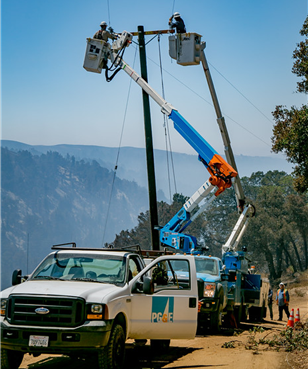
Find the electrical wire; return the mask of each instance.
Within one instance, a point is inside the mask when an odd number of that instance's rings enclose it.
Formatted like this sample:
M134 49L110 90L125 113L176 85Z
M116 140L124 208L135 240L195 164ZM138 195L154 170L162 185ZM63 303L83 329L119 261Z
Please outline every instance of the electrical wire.
M109 200L107 210L106 219L103 232L102 245L103 248L104 246L104 242L107 225L109 217L111 202L114 189L115 180L117 172L120 153L122 142L123 135L127 112L132 82L134 80L130 79L129 87L128 92L126 104L124 114L121 131L120 137L117 154L115 165L114 169L112 182ZM137 51L137 47L135 50L135 54L133 63L133 67L135 64Z
M166 156L167 166L168 181L169 189L169 197L171 203L171 187L170 178L169 159L168 141L167 138L167 129L168 122L167 118L165 114L163 114L163 119L164 123L163 125L165 133ZM160 66L161 81L162 89L162 94L164 100L165 98L164 83L163 79L162 66L161 54L160 41L160 36L159 34L158 41L159 56Z
M167 70L163 69L165 73L166 73L181 84L186 88L196 95L201 99L213 107L213 104L207 100L202 96L198 93L169 72ZM271 147L271 145L270 145L258 136L239 123L229 116L225 114L223 115L232 121L244 130L253 136L257 139L265 144L266 146ZM155 61L148 57L147 58L147 59L157 66L159 67L159 66Z
M107 4L108 18L108 23L110 27L111 24L110 17L110 13L109 0L107 0Z
M175 174L173 157L169 129L168 120L165 114L163 114L164 123L165 137L166 152L167 166L168 177L169 191L170 202L172 202L171 187L170 171L169 166L169 150L170 148L170 158L173 174L174 181L175 193L177 193L176 179ZM164 85L163 74L162 61L161 54L160 39L160 35L158 35L159 62L161 78L162 90L162 96L165 101L165 94ZM169 138L169 149L168 147L168 137Z
M269 118L255 105L240 91L220 72L210 63L209 63L213 69L215 69L217 73L227 81L235 90L251 104L257 111L261 114L272 124L272 120Z
M173 0L172 10L172 14L174 14L175 2L175 0Z

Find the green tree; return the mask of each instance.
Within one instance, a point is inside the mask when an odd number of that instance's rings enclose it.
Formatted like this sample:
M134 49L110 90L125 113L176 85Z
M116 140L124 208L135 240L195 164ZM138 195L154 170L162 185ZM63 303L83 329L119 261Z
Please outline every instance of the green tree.
M304 105L299 109L293 106L290 110L280 105L277 105L273 114L275 122L272 139L272 150L277 153L280 152L285 152L287 156L287 160L295 165L293 174L294 176L294 188L300 193L304 193L308 191L308 106ZM302 36L306 37L304 41L300 42L297 46L293 54L294 62L292 72L302 79L297 84L297 92L308 94L308 17L307 17L300 32Z
M308 37L305 40L299 43L293 53L293 57L295 61L293 65L292 72L299 77L304 77L301 81L297 83L297 88L298 92L303 92L307 94L308 92ZM304 22L302 29L300 31L301 36L308 36L308 16Z
M253 192L252 187L255 187L256 192L255 203L257 210L255 218L252 218L242 241L247 247L250 254L250 258L255 261L259 268L265 272L269 272L271 280L279 279L283 272L288 268L294 271L302 271L307 268L307 259L308 255L307 251L308 199L307 195L302 195L295 192L292 185L292 177L283 172L274 171L264 174L260 172L257 176L253 175L248 179L244 179L245 183L249 182L249 192Z
M270 171L265 174L261 172L254 173L249 177L242 178L242 182L245 193L253 202L257 208L256 216L251 219L241 242L238 246L238 251L244 244L248 250L248 257L257 268L258 272L269 274L272 281L279 279L287 269L294 272L301 271L308 269L308 194L298 194L293 187L293 178L284 172L276 171ZM205 212L198 217L185 231L197 238L199 242L204 242L209 248L209 254L218 257L222 257L222 249L239 217L236 206L234 191L231 187L220 195ZM117 236L114 242L116 247L138 244L144 249L151 249L150 235L149 212L139 214L138 224L134 229L123 231ZM171 205L162 202L158 203L158 210L160 225L166 224L179 210L188 199L183 195L175 194Z
M141 213L138 217L138 222L137 226L129 231L130 230L126 230L119 233L121 234L116 235L115 239L113 243L114 247L122 247L137 244L143 249L151 249L151 236L150 232L149 211L144 212L146 213ZM162 201L158 203L158 211L159 225L163 225L167 224L170 219L177 213L188 199L188 198L181 194L176 193L173 197L173 201L171 205L168 204ZM202 239L202 230L204 227L204 220L200 215L189 227L188 233L194 236L198 239Z

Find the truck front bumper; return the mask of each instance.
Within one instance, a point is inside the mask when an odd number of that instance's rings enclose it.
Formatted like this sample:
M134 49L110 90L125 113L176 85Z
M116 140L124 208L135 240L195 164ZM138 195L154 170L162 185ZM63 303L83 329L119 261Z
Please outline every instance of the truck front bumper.
M219 304L218 305L219 299L217 298L208 298L204 299L200 299L201 305L200 313L211 313L217 311Z
M1 347L5 349L20 351L27 353L31 353L35 354L46 353L63 354L88 352L92 350L96 350L101 347L106 346L108 342L112 325L112 321L87 321L81 326L73 328L62 327L18 326L9 324L6 320L1 320ZM47 347L38 346L30 346L30 336L39 336L48 337L48 343Z

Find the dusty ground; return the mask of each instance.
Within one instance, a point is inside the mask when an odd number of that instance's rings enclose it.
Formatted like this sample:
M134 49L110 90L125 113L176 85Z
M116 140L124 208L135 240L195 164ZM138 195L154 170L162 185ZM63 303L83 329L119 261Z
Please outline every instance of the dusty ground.
M125 364L125 369L158 369L162 368L179 369L213 368L218 369L226 368L231 369L270 369L308 369L308 351L288 353L281 351L270 350L264 345L259 345L256 350L249 350L244 347L249 344L249 340L253 335L248 331L255 326L260 326L264 327L264 333L256 333L256 340L262 337L269 338L285 329L287 322L286 316L282 322L277 322L278 314L276 306L274 306L274 321L269 320L269 316L260 324L253 324L246 323L242 324L239 331L234 333L230 330L224 330L220 335L212 335L198 336L193 340L173 340L168 354L164 355L157 355L152 352L149 345L142 347L136 347L131 343L127 344ZM64 356L56 356L42 355L36 358L26 354L20 368L25 369L86 369L95 367L90 361L78 360L73 361L69 358ZM300 309L301 321L306 321L308 317L308 281L297 287L289 288L291 299L290 309ZM236 346L232 348L223 348L222 345L232 345Z

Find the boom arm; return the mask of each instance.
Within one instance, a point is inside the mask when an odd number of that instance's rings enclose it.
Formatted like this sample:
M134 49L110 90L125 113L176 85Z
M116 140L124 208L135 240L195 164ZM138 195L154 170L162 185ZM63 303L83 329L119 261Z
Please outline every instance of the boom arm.
M199 160L203 163L210 174L209 178L198 190L184 205L176 215L160 230L160 239L163 244L169 246L188 252L197 247L197 241L194 237L181 233L194 218L191 218L190 214L206 196L213 192L212 196L209 198L198 212L202 211L220 194L227 188L231 187L233 178L237 177L237 171L221 157L203 137L186 121L176 109L152 89L150 85L129 66L119 55L120 51L131 43L132 35L124 31L119 38L111 45L100 44L100 40L88 39L87 51L85 57L84 68L89 71L100 73L102 69L101 64L101 60L108 58L116 66L123 69L161 108L161 111L174 121L174 127L180 134L197 152Z
M255 207L251 204L246 202L246 201L239 174L233 180L238 210L240 216L231 233L228 239L222 248L222 254L235 251L248 225L249 219L255 215ZM200 54L200 58L207 81L212 98L217 118L217 122L220 130L224 145L225 154L228 162L236 171L237 168L229 136L224 117L222 115L218 100L214 86L206 58L203 47Z
M217 120L225 148L225 153L228 163L237 171L236 165L232 149L230 140L224 118L221 111L214 86L204 51L205 47L205 42L201 42L201 35L194 33L189 34L185 34L185 38L181 35L169 36L169 53L172 58L176 59L178 64L186 66L187 65L197 65L201 61L211 95L217 118ZM227 252L231 252L235 251L246 228L250 217L254 216L255 212L255 207L251 204L247 203L241 183L240 177L237 176L232 179L235 191L238 210L240 216L227 241L223 246L222 250L223 254Z
M217 121L221 134L223 140L225 153L228 162L237 172L237 168L233 152L231 147L231 143L226 125L225 120L222 114L216 93L210 72L206 57L204 51L205 43L204 46L201 50L200 57L203 68L207 81L213 102L217 118ZM245 197L241 182L239 175L233 179L233 183L235 190L236 199L239 213L241 213L245 204Z
M210 177L184 205L180 210L160 231L160 240L162 244L182 250L184 252L190 252L198 247L196 238L181 232L196 218L196 213L192 219L191 213L202 200L215 189L215 193L203 204L202 208L198 210L198 215L208 207L213 200L227 188L231 187L232 183L231 179L236 177L237 173L212 147L181 115L173 106L168 103L149 86L147 82L140 77L126 62L122 60L121 65L124 71L147 93L153 98L161 108L161 111L173 120L174 127L179 133L196 151L199 155L199 159L205 166L210 173Z

